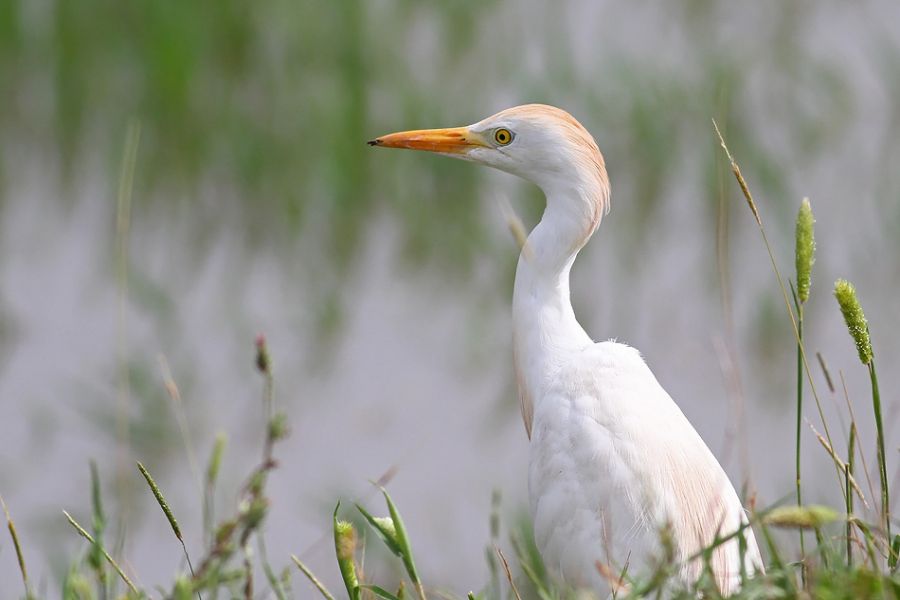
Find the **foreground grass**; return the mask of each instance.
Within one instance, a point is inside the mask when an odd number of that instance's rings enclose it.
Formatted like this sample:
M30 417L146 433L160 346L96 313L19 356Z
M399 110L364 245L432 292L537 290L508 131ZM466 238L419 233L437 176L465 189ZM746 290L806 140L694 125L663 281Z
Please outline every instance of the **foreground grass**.
M271 500L266 493L267 476L276 468L275 448L289 432L284 415L274 410L272 367L263 338L258 339L256 364L263 378L263 410L268 417L260 462L247 476L234 512L217 520L207 512L220 470L225 439L218 436L207 461L204 506L204 523L215 523L206 534L207 544L202 556L191 557L184 545L179 522L149 470L138 462L134 474L143 478L185 555L183 571L166 589L142 590L124 559L113 557L105 541L107 522L96 467L91 467L92 515L89 528L64 513L74 532L85 540L85 550L73 561L61 587L64 600L148 599L161 598L176 600L231 598L249 600L255 598L369 598L390 600L438 598L574 600L589 597L554 582L542 563L525 520L514 527L508 540L500 540L498 500L491 518L492 537L487 553L491 577L482 590L457 596L431 589L417 571L412 542L398 508L387 491L381 487L384 505L379 512L361 505L336 505L332 521L335 555L343 586L340 591L330 590L297 556L279 557L290 566L275 570L266 556L263 529ZM733 598L900 598L900 577L894 571L888 538L880 523L867 522L849 512L821 506L785 505L752 512L751 523L768 558L766 574L745 579L740 593ZM666 530L660 531L659 555L648 572L630 574L597 564L615 598L721 598L710 571L692 586L686 587L675 578L680 568ZM366 577L360 527L367 527L396 558L405 576L390 587ZM772 530L784 528L811 531L818 543L803 556L793 556L776 542ZM39 598L30 582L13 517L5 512L22 577L22 598L33 600ZM695 558L707 561L716 546L729 540L723 537ZM849 497L859 492L848 482Z

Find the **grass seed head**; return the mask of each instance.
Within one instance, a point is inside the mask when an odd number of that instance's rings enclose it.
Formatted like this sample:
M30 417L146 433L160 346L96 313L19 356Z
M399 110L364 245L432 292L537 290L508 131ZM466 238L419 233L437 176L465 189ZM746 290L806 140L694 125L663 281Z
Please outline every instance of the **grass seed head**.
M834 294L839 305L850 334L856 345L861 362L865 365L869 365L873 358L873 354L867 321L861 306L858 300L854 286L846 280L838 279L835 283Z
M357 600L360 596L359 580L357 575L354 557L357 543L356 533L352 524L346 521L338 520L335 516L334 523L334 537L336 554L341 575L351 600Z
M836 511L827 506L815 505L805 506L785 506L774 509L765 516L764 521L767 525L786 528L793 528L814 529L835 521L841 517Z
M277 441L285 438L289 433L289 429L287 416L283 413L278 413L273 416L269 423L269 438L273 441Z
M267 499L263 497L258 497L251 501L247 507L243 517L245 529L256 529L265 517L269 507L269 503Z
M337 555L339 560L346 560L352 558L354 554L357 542L355 529L350 522L339 520L335 526L335 538Z
M815 259L814 218L808 198L804 198L802 202L797 216L795 232L796 245L795 252L797 287L797 293L800 303L804 303L808 300L811 284L811 269Z
M146 481L159 505L170 525L177 539L183 540L180 528L176 519L160 489L149 472L142 463L138 462L137 465L141 473Z

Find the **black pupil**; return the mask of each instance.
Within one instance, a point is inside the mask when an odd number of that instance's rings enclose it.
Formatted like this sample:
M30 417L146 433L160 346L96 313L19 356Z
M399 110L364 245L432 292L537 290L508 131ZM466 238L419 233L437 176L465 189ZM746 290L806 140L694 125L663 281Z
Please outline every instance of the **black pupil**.
M506 131L500 131L498 134L498 140L502 142L506 141L508 137L508 135Z

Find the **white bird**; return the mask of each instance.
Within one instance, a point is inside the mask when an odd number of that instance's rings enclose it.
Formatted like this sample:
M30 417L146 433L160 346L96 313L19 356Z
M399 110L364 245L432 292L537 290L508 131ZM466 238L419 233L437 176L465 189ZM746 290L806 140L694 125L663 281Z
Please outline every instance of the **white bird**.
M518 176L541 187L547 199L542 219L529 235L518 260L513 297L513 356L522 414L529 439L529 493L535 540L546 564L558 577L576 588L606 590L607 583L596 563L623 565L640 550L659 545L659 530L668 527L683 583L690 585L700 577L705 564L694 556L717 539L732 535L748 522L739 497L716 458L634 348L612 341L595 343L576 320L570 300L569 273L575 259L609 209L610 186L603 158L591 134L567 112L551 106L532 104L507 109L470 126L400 132L376 138L369 145L423 150L484 164ZM721 593L730 594L740 587L741 561L747 574L763 571L762 560L750 527L713 551L710 564Z

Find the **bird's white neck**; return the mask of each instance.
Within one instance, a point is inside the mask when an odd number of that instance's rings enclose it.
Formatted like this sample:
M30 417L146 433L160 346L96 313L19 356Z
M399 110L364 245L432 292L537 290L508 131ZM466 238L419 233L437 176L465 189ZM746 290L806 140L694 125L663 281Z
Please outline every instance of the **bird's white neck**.
M517 268L513 298L513 346L516 375L525 424L530 436L532 399L539 398L548 379L571 354L591 344L592 340L577 321L570 300L569 274L578 252L591 236L597 223L589 213L578 209L583 199L570 196L581 193L578 187L547 193L547 206L540 222L532 231L520 255Z

